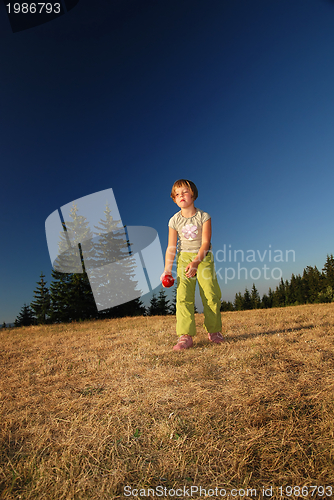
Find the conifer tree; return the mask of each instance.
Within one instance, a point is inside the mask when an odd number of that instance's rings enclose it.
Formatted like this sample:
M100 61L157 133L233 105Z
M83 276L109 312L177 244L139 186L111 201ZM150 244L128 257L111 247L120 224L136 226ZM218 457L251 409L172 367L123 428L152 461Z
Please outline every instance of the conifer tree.
M141 316L146 315L147 310L142 301L140 298L137 298L132 301L128 302L129 308L129 314L126 315L130 316Z
M254 309L258 309L261 305L261 300L258 292L256 288L254 282L252 287L251 294L251 308Z
M261 303L262 308L269 308L272 306L270 305L269 304L269 298L267 294L263 294L262 298Z
M280 284L276 288L275 292L273 294L273 298L272 307L284 307L286 304L285 285L285 284L282 278L281 279Z
M172 299L170 307L170 314L175 315L176 313L176 300L177 288L175 287L173 291Z
M292 274L290 282L286 281L286 304L287 306L292 305L296 302L296 279L294 275L295 274Z
M29 305L24 304L24 305L21 309L21 311L17 317L15 321L15 326L29 326L35 323L35 319L32 311Z
M93 295L90 286L88 278L86 273L78 274L60 273L56 271L52 271L52 276L54 279L50 286L51 307L50 308L50 318L51 322L68 322L96 318L98 315Z
M94 295L97 304L113 304L115 297L119 303L119 305L101 311L102 317L126 316L143 314L145 309L138 296L140 292L137 281L134 280L136 264L135 258L131 254L132 242L128 241L125 236L125 226L120 225L121 221L115 220L108 204L104 213L104 218L100 220L98 226L94 226L97 231L94 240L94 254L93 265L89 272L90 280L95 290ZM138 295L135 299L129 301L129 298Z
M166 315L170 313L169 310L169 301L166 296L165 292L162 288L159 293L158 298L155 293L153 293L148 310L148 314L153 316L154 315Z
M332 287L331 286L327 286L327 288L321 292L319 292L317 300L318 303L327 303L334 302L334 292Z
M247 288L248 287L246 287L243 298L243 308L244 310L248 310L252 309L252 305L251 296Z
M234 307L232 302L223 300L222 302L221 300L221 305L220 310L221 312L234 311Z
M332 254L331 255L327 255L326 262L323 269L322 270L322 274L324 278L323 287L323 289L327 289L328 285L329 286L334 290L334 258Z
M241 292L237 292L239 293L236 293L234 303L234 308L236 311L240 311L243 310L243 298L241 294Z
M322 287L321 278L321 274L318 270L316 266L315 267L307 266L303 273L302 280L303 299L304 303L313 303L317 300L318 296L321 291Z
M273 307L273 301L274 293L271 288L272 287L269 287L268 298L269 299L270 307Z
M51 301L50 314L50 323L69 322L73 319L72 316L71 293L70 289L71 285L71 280L72 274L68 273L63 273L53 270L51 274L53 280L50 285L50 297Z
M269 286L268 295L264 294L262 298L262 307L265 308L272 308L273 306L273 293L270 287Z
M65 222L64 227L65 231L60 234L59 249L59 256L54 264L55 269L52 272L53 281L50 286L50 293L51 303L50 316L52 322L67 322L97 317L97 310L85 268L81 247L81 240L85 240L86 246L86 254L89 258L89 252L93 252L91 240L93 235L89 227L89 223L86 218L78 214L78 208L74 204L70 211L70 216L71 220ZM86 245L90 245L89 249Z
M296 305L304 303L302 285L302 279L300 275L294 276L296 275L292 274L290 282L286 288L287 301L287 305Z
M35 299L30 305L31 308L36 318L36 322L39 324L45 324L50 316L50 306L51 304L49 291L44 280L45 276L43 273L41 273L39 282L37 282L38 287L34 292Z
M88 278L87 274L86 272L78 274L76 273L71 276L70 281L70 290L69 299L71 306L71 321L77 321L95 318L97 318L98 314Z
M158 315L159 313L159 309L158 298L157 298L155 293L153 293L149 306L147 311L150 316Z
M261 305L263 308L268 309L272 307L273 307L273 293L270 287L269 286L268 295L265 293L262 298Z
M146 308L140 298L138 298L133 300L119 305L105 310L100 311L98 317L102 319L107 318L111 318L131 316L144 316L147 312Z
M169 306L170 301L168 300L167 299L164 289L161 289L159 293L158 300L158 314L161 315L168 315L170 312L170 304Z

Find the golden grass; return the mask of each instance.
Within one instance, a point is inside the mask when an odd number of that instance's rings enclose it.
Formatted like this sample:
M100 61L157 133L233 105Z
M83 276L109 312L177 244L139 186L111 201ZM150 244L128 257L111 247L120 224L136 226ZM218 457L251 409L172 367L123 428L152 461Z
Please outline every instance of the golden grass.
M1 330L1 438L0 489L2 499L104 499L135 498L125 496L124 486L141 489L160 485L168 489L195 486L206 488L256 488L259 499L263 488L273 486L273 498L281 498L276 487L290 485L334 485L334 406L333 389L334 355L334 303L277 309L221 313L227 341L222 345L210 345L202 325L203 315L196 315L197 331L194 348L184 352L172 352L175 341L175 317L142 317ZM246 494L242 498L255 498Z

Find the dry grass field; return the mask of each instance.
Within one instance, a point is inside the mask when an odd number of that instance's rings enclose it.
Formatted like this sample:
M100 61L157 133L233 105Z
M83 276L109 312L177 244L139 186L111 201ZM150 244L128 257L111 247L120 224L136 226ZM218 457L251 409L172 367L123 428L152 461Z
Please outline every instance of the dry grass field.
M198 331L193 349L183 352L172 352L175 341L175 317L144 317L0 330L1 368L1 428L0 497L4 499L111 499L158 497L188 498L188 491L196 497L196 487L206 489L209 498L263 498L263 488L272 488L272 498L302 498L302 485L304 498L331 498L330 490L315 489L310 486L334 486L334 303L277 309L222 313L226 342L221 345L210 345L202 325L203 315L196 315ZM284 487L297 486L292 496L284 494Z

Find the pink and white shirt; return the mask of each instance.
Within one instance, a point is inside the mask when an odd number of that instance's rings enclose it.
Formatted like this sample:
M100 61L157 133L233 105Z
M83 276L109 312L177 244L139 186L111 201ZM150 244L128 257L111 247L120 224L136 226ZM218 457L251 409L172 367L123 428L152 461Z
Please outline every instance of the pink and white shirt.
M181 211L177 212L169 221L168 226L174 229L178 232L178 240L177 251L180 252L184 251L197 253L201 246L202 242L202 227L204 223L211 218L209 214L195 207L197 212L192 216L188 218L182 216ZM209 249L211 251L211 243Z

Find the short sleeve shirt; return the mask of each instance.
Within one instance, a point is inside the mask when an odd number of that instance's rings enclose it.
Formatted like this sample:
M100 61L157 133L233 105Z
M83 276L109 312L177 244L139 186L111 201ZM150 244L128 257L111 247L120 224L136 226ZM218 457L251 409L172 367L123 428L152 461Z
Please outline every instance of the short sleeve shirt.
M211 218L209 214L201 210L196 208L196 213L192 216L188 218L182 216L181 211L177 212L169 221L168 226L177 231L178 235L178 244L177 248L178 252L184 251L197 253L201 246L202 242L202 227L205 222ZM211 251L211 243L209 249Z

